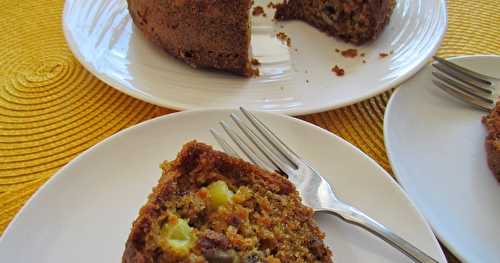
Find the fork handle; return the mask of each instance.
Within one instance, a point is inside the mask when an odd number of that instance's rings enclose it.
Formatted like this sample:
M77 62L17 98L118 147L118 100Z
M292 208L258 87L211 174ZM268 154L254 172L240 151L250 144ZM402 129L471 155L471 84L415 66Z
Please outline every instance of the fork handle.
M396 234L383 225L368 216L356 208L346 205L339 205L339 207L330 209L318 209L314 212L326 213L334 215L349 223L359 226L377 236L412 259L414 262L423 263L437 263L437 261Z

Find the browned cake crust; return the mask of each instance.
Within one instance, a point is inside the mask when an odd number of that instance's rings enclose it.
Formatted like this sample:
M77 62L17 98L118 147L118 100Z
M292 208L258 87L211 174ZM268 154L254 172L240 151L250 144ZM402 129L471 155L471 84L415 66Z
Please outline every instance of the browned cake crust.
M490 169L500 183L500 105L498 102L495 108L490 114L482 118L483 123L486 127L488 135L486 137L485 141L485 145L487 156L487 162Z
M330 250L323 243L324 234L320 231L313 219L313 211L301 204L300 197L293 184L280 175L268 172L248 163L214 150L209 146L194 141L185 145L174 161L162 164L163 174L145 206L141 209L138 217L133 224L123 256L123 262L238 262L245 263L258 262L267 263L290 262L332 262ZM173 209L182 217L187 219L197 233L196 245L191 249L189 256L179 257L164 250L155 241L158 230L166 219L164 214ZM233 189L247 188L252 194L246 198L241 197L216 212L209 212L200 199L205 185L218 180L223 180ZM210 257L215 254L227 256L232 255L239 258L214 259ZM239 189L235 196L239 195Z
M352 43L358 45L360 45L376 38L388 22L394 5L394 0L287 0L282 4L278 5L275 15L276 20L284 20L297 19L302 20L323 31L331 35Z
M130 14L136 26L144 33L145 37L159 46L171 55L180 59L194 67L213 68L232 72L249 77L254 73L250 66L249 53L250 37L249 12L252 0L127 0Z

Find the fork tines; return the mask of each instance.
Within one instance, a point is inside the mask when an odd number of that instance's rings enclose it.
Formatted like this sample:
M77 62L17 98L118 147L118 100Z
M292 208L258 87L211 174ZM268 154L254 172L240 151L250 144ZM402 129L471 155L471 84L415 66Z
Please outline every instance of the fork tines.
M442 58L434 56L435 61L432 64L434 69L432 73L434 77L433 79L433 83L447 93L475 107L488 111L492 110L494 108L496 100L495 96L495 85L487 76L470 70Z
M227 123L223 121L219 123L232 141L234 142L249 161L259 166L272 171L278 171L288 175L293 174L298 168L300 161L298 156L278 137L263 123L250 112L241 107L239 108L247 121L243 120L235 114L230 115L231 119L234 123L233 128ZM210 131L225 152L238 157L237 151L231 147L229 143L225 141L221 135L212 129Z

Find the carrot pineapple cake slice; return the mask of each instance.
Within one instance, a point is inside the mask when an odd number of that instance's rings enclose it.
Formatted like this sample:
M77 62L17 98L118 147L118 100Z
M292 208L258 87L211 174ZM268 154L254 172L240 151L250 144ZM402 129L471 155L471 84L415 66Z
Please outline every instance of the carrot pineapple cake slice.
M313 219L313 210L302 205L299 194L292 183L280 175L266 171L256 166L214 150L210 146L193 141L185 145L174 161L162 163L163 173L159 181L133 224L123 256L123 262L239 262L243 263L312 262L332 262L330 250L324 244L324 236Z

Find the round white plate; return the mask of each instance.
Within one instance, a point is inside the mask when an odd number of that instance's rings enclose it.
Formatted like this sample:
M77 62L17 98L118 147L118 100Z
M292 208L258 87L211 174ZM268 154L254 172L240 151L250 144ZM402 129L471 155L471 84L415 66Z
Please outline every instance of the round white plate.
M296 115L323 111L357 102L382 92L400 83L419 70L439 46L447 26L445 0L396 0L397 4L388 26L376 41L358 48L360 53L366 53L364 58L347 59L335 52L335 47L342 50L355 47L336 40L302 22L295 21L280 23L271 21L274 11L266 7L267 17L253 17L252 54L263 64L260 68L262 76L249 79L225 73L194 69L172 57L147 41L131 21L125 0L66 0L63 18L64 32L69 46L75 55L86 68L103 81L125 93L154 104L179 110L190 109L245 106L249 108ZM276 38L276 32L284 32L291 37L292 47L288 47ZM338 78L330 69L336 64L345 69L346 75ZM266 6L269 0L256 0L255 5ZM386 53L395 52L383 60L378 53Z
M466 262L497 262L500 258L500 229L499 225L500 213L500 186L487 167L484 143L486 132L481 122L481 117L487 113L475 109L451 97L433 85L431 81L431 65L427 67L399 88L390 100L386 113L384 131L387 150L392 167L399 181L410 197L427 218L437 235L451 251ZM478 71L500 77L500 56L475 56L452 59L453 61Z
M209 128L216 127L219 120L229 119L230 110L210 110L177 113L149 121L123 131L96 145L72 161L49 180L31 199L7 228L0 241L0 262L119 262L133 221L161 174L159 165L164 159L172 160L185 142L194 139L214 145L215 141L210 137ZM280 115L260 113L258 115L293 148L304 155L335 187L340 197L350 202L382 222L441 262L446 262L435 237L427 224L392 178L378 165L355 147L326 131L303 121ZM318 218L321 229L327 233L327 241L334 253L336 262L412 262L396 250L359 228L347 224L332 216L324 215Z

